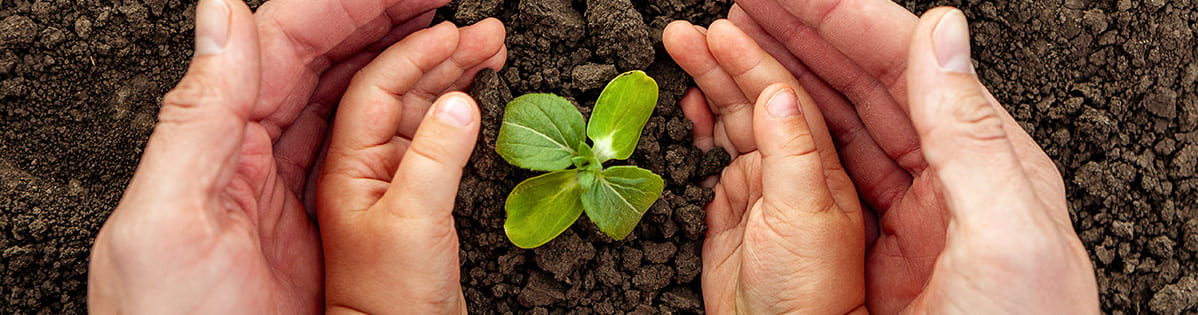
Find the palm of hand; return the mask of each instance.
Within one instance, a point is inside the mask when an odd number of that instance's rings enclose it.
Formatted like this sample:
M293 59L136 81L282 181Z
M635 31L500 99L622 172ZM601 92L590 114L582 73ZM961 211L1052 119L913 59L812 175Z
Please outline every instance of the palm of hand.
M876 242L867 251L866 259L867 293L871 301L871 308L879 303L900 307L907 304L923 291L932 272L932 268L944 246L948 221L948 210L934 176L926 169L913 177L910 187L904 192L886 209L876 209L879 233Z
M258 123L249 123L247 128L235 170L227 170L228 185L212 185L209 178L196 178L199 190L162 192L163 180L174 181L168 178L155 178L153 172L139 172L132 181L126 197L98 235L91 270L116 272L92 272L89 283L106 289L92 290L92 310L154 310L169 312L183 309L206 313L248 312L259 313L312 313L321 310L322 284L322 266L319 237L296 194L287 188L276 170L277 163L269 138ZM142 167L148 170L170 169L161 159L156 158L163 146L149 145ZM182 84L166 100L166 103L196 90L194 85ZM162 114L163 129L172 124L177 112L168 110ZM133 301L105 295L122 292L136 297ZM182 285L164 288L154 285L163 280L175 282ZM140 305L105 305L113 301ZM172 301L186 305L152 305ZM156 208L171 205L185 205L175 209ZM205 294L204 300L195 300L196 294Z
M825 249L841 247L841 243L829 239L844 240L861 239L860 230L837 228L861 223L844 221L844 225L830 226L826 229L814 230L796 223L805 219L797 216L783 219L763 213L780 211L766 201L762 184L762 158L760 152L752 151L738 156L721 174L720 181L714 188L717 197L707 207L707 214L723 216L709 219L727 223L720 229L709 230L703 245L704 292L716 297L707 299L710 309L723 311L755 309L746 305L747 300L784 309L795 309L808 306L820 296L850 297L861 295L841 293L863 289L848 283L840 282L842 274L828 277L826 273L810 272L814 269L823 269L840 257L836 251ZM844 212L837 205L827 211L835 213ZM828 253L835 257L809 257ZM840 289L828 290L826 286ZM726 304L735 301L738 305Z
M231 261L233 269L252 265L242 281L255 287L266 286L263 290L242 291L234 294L243 295L247 303L271 303L279 313L298 313L302 311L320 311L323 297L323 268L320 239L315 224L307 217L304 205L296 192L284 186L286 182L276 170L281 161L275 155L269 138L264 135L258 139L247 137L239 166L225 195L237 205L224 212L227 217L224 221L236 224L212 224L222 228L223 235L217 235L216 239L228 239L229 244L222 248L214 248L207 262ZM228 290L231 294L239 290Z

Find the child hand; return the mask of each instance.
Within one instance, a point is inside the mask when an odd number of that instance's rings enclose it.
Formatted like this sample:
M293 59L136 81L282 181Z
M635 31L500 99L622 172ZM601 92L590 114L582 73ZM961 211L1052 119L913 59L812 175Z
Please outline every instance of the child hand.
M317 188L317 211L324 248L326 272L326 308L331 312L355 312L378 313L402 307L404 312L418 314L465 313L465 303L459 283L458 242L452 212L462 170L472 151L479 133L480 115L474 100L458 91L468 87L477 72L484 68L500 69L505 60L504 27L498 20L489 19L461 29L445 23L414 33L386 50L355 76L342 99L334 124L327 154Z
M693 76L702 93L694 91L680 102L685 113L694 123L696 144L705 149L718 145L731 152L735 159L723 172L715 189L716 197L707 207L708 232L703 251L703 293L710 313L800 313L841 314L865 311L864 270L865 235L862 220L862 209L852 183L840 164L838 155L818 107L791 73L754 43L752 39L728 21L715 21L709 31L681 21L668 26L663 37L666 48L681 67Z

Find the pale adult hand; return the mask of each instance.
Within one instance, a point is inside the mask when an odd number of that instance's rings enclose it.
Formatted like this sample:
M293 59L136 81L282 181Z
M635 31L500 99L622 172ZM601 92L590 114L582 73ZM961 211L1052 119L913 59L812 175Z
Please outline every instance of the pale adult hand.
M714 314L768 314L789 313L840 314L865 312L864 263L865 244L861 208L851 180L840 165L836 150L816 104L793 76L733 24L720 19L707 30L681 21L670 24L663 33L664 47L684 70L691 74L702 93L693 90L681 101L685 115L694 122L694 137L699 148L707 150L718 144L736 157L721 173L713 201L706 207L708 228L702 255L702 285L707 311Z
M93 313L205 313L298 314L323 312L323 267L318 233L301 202L313 162L324 138L327 119L352 74L371 59L376 50L428 24L432 10L448 1L396 0L370 2L331 0L278 0L267 3L254 16L240 0L202 0L197 4L195 56L186 76L164 98L158 122L122 200L96 238L89 266L88 307Z
M487 19L473 26L458 28L447 22L413 34L384 52L355 76L343 99L334 123L330 145L318 185L318 214L325 251L327 306L331 313L387 313L432 314L465 313L466 307L459 281L458 239L452 213L463 168L472 152L479 133L480 115L476 104L468 95L458 92L446 93L468 87L478 70L484 67L499 69L505 62L504 27L497 19Z
M878 234L870 243L866 261L867 304L871 312L889 314L902 311L1036 313L1098 312L1097 289L1090 262L1069 221L1062 178L1051 160L980 83L969 62L968 32L963 14L946 8L929 11L922 21L893 2L882 0L822 0L800 1L740 0L728 17L796 75L822 109L842 159L864 202L876 213Z

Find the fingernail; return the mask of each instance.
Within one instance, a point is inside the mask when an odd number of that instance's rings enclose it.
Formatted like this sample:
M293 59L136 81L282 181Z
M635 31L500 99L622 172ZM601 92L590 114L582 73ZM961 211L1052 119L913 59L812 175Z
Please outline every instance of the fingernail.
M692 25L698 32L704 35L708 34L707 33L707 29L704 27L696 25Z
M800 109L797 102L797 97L794 91L790 89L782 89L774 94L767 102L766 109L771 116L775 118L785 118L800 114Z
M435 114L438 118L444 121L460 127L465 127L472 121L470 108L466 101L458 96L451 96L446 98L437 106Z
M944 15L933 30L933 50L936 55L942 71L961 73L973 73L973 67L970 58L969 32L966 18L960 10L953 9L952 11Z
M219 54L223 50L227 42L231 10L225 0L202 0L197 4L195 24L195 56Z

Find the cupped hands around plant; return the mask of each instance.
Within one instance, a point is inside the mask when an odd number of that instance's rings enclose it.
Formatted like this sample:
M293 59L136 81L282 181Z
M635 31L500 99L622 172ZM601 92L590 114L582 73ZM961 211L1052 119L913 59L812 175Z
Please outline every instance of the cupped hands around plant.
M865 240L861 207L851 181L840 165L839 156L817 105L792 75L731 23L720 19L708 29L677 21L667 27L662 38L667 51L684 70L691 74L702 93L691 91L680 103L686 117L694 122L694 137L700 149L727 149L736 157L721 173L712 202L706 206L708 229L702 252L703 267L702 282L704 299L709 314L779 314L786 313L841 314L864 312L865 294L864 254Z
M382 48L428 24L434 10L447 0L384 0L362 6L339 0L276 0L262 5L254 15L242 1L202 0L196 6L196 52L185 76L163 99L157 123L125 194L95 239L88 272L88 309L95 314L161 314L184 313L238 314L309 314L322 312L323 278L320 240L302 202L319 149L324 138L328 114L353 73Z
M1098 313L1097 289L1090 262L1070 223L1062 180L1053 162L978 80L969 57L969 36L964 15L958 10L936 9L926 12L922 20L889 0L812 0L804 1L740 0L728 17L797 77L821 109L844 163L864 202L877 213L877 224L866 229L881 232L869 244L866 261L867 306L873 313ZM696 122L696 130L716 130L708 142L735 144L735 136L701 120L704 98L696 93L681 105ZM747 125L749 115L732 114L716 125ZM721 97L709 95L713 109L721 110ZM713 48L725 44L709 43Z
M584 212L607 235L618 240L624 239L631 232L645 212L656 200L665 188L661 176L635 166L613 166L603 169L603 163L613 159L622 160L630 157L638 144L643 128L656 104L658 93L656 82L642 71L632 71L616 76L601 93L585 129L583 116L567 99L551 94L529 94L514 99L507 105L496 146L497 153L514 165L532 170L550 172L518 183L505 202L507 217L504 227L508 238L516 245L523 248L538 247L558 236ZM590 137L593 147L585 141Z

